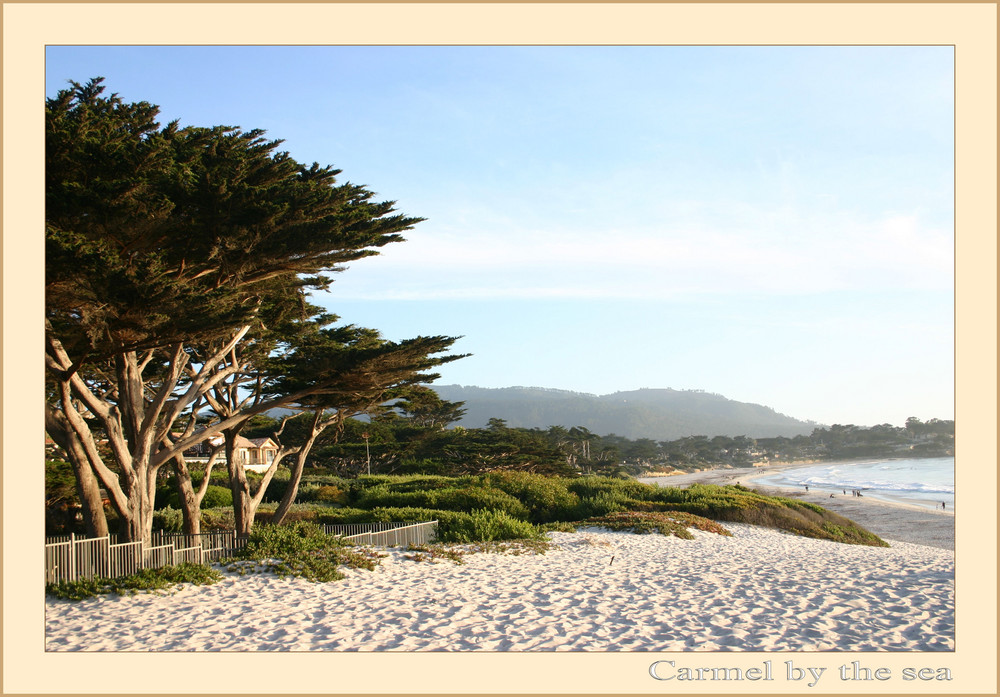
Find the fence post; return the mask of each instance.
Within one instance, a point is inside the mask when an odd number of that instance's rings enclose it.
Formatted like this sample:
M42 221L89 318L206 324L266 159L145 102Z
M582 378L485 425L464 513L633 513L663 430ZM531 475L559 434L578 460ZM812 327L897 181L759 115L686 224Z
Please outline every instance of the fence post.
M76 581L76 562L75 547L76 543L75 538L75 533L71 533L70 538L70 549L69 560L70 572L68 581Z
M104 537L105 543L104 563L105 571L105 577L110 578L111 576L111 560L110 533Z

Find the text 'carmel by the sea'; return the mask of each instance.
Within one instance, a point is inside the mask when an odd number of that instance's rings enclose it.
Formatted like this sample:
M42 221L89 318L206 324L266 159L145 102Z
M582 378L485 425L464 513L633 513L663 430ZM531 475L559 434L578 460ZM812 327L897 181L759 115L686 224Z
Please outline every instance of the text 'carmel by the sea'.
M677 667L674 660L661 660L650 664L649 673L654 679L662 681L676 680L681 681L770 681L775 679L771 660L763 661L761 665L748 668L728 667ZM874 668L862 666L858 660L838 667L833 673L842 681L885 681L892 678L892 670L885 667ZM789 681L799 681L808 680L807 687L814 687L819 683L827 669L826 667L809 667L803 668L795 666L793 661L784 661L785 670L782 676ZM950 668L907 668L902 669L899 674L904 681L921 680L953 680Z

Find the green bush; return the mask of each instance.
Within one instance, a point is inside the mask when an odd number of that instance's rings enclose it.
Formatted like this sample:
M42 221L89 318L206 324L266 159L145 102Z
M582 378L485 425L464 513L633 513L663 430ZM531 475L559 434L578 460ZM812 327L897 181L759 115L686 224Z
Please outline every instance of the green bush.
M446 488L414 489L412 482L406 482L404 487L411 490L397 491L393 485L386 483L380 483L361 492L354 505L363 509L388 508L421 508L460 511L468 512L477 509L490 509L504 512L518 518L527 519L529 511L519 500L499 489L482 485Z
M417 522L438 520L436 540L442 542L474 542L496 540L507 540L539 537L540 532L536 528L525 520L517 519L502 511L478 510L471 513L436 509L412 508L379 508L368 511L357 511L347 519L340 521L346 523L371 522Z
M580 520L609 514L614 512L632 509L634 501L621 491L605 490L598 492L591 496L581 497L574 516L575 520Z
M349 500L349 491L341 488L335 485L322 485L317 488L315 495L315 500L321 502L342 505L346 505Z
M235 552L232 559L238 562L231 567L241 572L247 568L237 560L249 560L283 577L288 576L301 577L311 581L324 582L345 578L338 566L347 566L372 570L379 563L380 555L361 549L356 549L335 536L326 534L315 524L300 522L288 525L276 525L262 524L255 526L244 548Z
M211 509L201 509L201 525L202 531L219 530L230 530L235 528L234 512L231 506Z
M515 518L526 520L529 514L528 508L518 499L499 489L481 485L450 489L438 490L432 501L432 506L445 510L463 511L484 510L490 510L504 513Z
M556 531L554 532L576 532L578 527L578 523L562 521L557 521L555 522L544 523L537 526L541 533Z
M412 507L425 508L434 507L437 491L394 491L386 483L380 483L357 493L353 498L353 506L364 509L372 509L382 507Z
M586 476L568 482L567 488L576 494L582 499L596 497L603 493L609 494L621 500L655 501L660 499L661 494L658 486L636 482L638 481L596 476Z
M85 579L46 585L46 593L60 598L77 601L101 594L116 593L120 595L133 595L140 591L147 592L163 591L183 583L192 583L198 585L206 585L213 584L221 578L221 574L216 570L206 565L187 563L155 569L144 569L134 574L122 578L114 579L97 578L90 580Z
M514 517L502 511L481 509L473 511L466 519L452 521L443 531L439 525L438 539L443 542L456 542L463 543L536 538L540 536L539 531L529 522Z
M572 520L580 503L579 497L568 489L568 480L560 478L525 472L500 472L486 475L483 479L486 484L501 490L521 501L529 510L528 520L535 523Z
M233 496L230 488L210 484L206 489L200 508L205 509L219 508L226 506L232 506L233 502Z
M403 492L416 491L423 491L454 487L457 483L456 478L452 477L436 475L410 475L404 476L393 477L385 484L393 491Z
M615 513L590 519L586 523L614 530L621 530L639 533L648 533L657 532L664 535L672 535L684 539L694 539L688 528L693 527L697 529L726 536L732 536L725 528L711 520L683 512L630 512Z
M181 532L183 529L183 515L181 511L169 506L153 512L153 529L171 532Z

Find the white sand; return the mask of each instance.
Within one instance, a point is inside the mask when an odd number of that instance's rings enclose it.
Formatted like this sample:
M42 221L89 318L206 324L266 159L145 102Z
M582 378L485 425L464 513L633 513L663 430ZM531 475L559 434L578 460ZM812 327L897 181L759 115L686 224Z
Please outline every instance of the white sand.
M374 572L350 570L347 580L318 584L268 575L228 576L215 586L183 588L170 596L105 597L76 603L49 599L46 604L46 646L48 650L123 651L547 651L568 650L619 651L752 650L950 651L954 649L954 553L937 548L897 542L890 548L861 547L803 538L752 526L727 524L734 537L695 532L695 540L602 531L550 534L560 547L540 556L469 555L464 565L408 561L396 550Z
M831 499L828 492L806 491L802 488L767 486L758 486L756 479L788 468L816 466L814 464L709 470L688 474L639 479L644 482L665 486L685 487L693 483L728 484L738 483L767 494L791 497L822 506L851 520L888 541L899 541L951 550L955 549L954 512L931 509L925 506L878 500L872 497L858 497L838 495Z

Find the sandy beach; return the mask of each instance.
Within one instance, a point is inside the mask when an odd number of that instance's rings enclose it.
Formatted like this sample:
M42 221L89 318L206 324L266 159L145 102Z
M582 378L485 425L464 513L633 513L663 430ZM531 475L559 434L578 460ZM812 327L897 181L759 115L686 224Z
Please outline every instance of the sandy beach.
M924 506L885 502L870 497L859 498L848 495L831 498L828 493L807 492L801 488L758 486L756 480L784 469L813 465L777 465L760 467L708 470L695 473L658 477L642 478L638 481L666 486L684 487L694 483L704 483L725 485L737 483L773 495L792 497L816 504L846 517L888 541L896 541L955 550L954 512L930 509Z
M905 528L911 538L923 533L887 522L893 516L923 520L928 514L896 511L873 529L893 540L890 548L863 547L805 538L749 525L726 524L733 537L695 531L693 540L592 529L549 535L557 546L543 555L470 554L463 565L405 560L403 550L391 550L376 571L348 570L346 580L319 584L265 574L230 575L214 586L184 587L169 595L108 596L76 603L49 598L46 603L46 649L50 651L674 651L950 651L954 649L954 553L947 549L901 540ZM883 521L877 511L867 520Z

